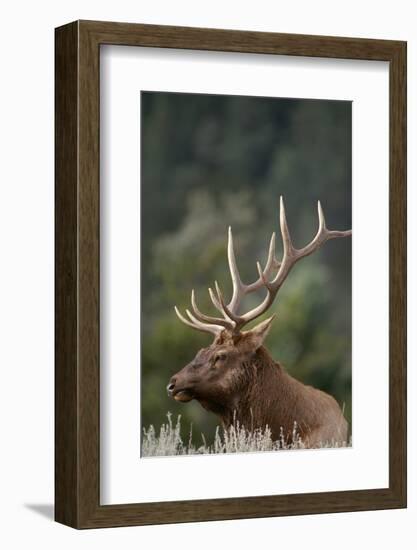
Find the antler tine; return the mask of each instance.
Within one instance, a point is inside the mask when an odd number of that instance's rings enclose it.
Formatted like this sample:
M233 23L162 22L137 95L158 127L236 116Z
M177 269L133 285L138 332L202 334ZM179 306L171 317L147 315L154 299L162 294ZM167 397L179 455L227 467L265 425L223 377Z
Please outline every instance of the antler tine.
M271 237L269 249L268 258L265 268L265 272L269 272L271 269L278 268L280 267L281 263L282 262L278 261L275 255L276 249L275 243L276 239L276 234L277 233L273 232Z
M212 289L213 288L208 288L208 291L212 302L214 306L220 313L224 314L221 305L218 301Z
M318 205L317 203L318 208L319 224L319 230L322 226L323 227L327 234L327 239L342 237L351 236L352 234L352 230L341 231L335 230L328 230L326 224L325 219L320 200L318 200Z
M195 316L199 321L211 324L219 325L223 327L223 328L232 329L235 327L231 322L224 319L221 319L203 314L199 309L196 303L194 288L191 293L191 302L193 310Z
M232 230L229 225L228 232L228 242L227 251L230 274L231 276L233 289L232 296L229 306L234 311L238 306L241 300L241 295L243 290L243 286L237 266L236 261L234 250L233 237Z
M196 330L213 334L217 336L223 329L223 327L215 325L211 325L203 323L199 321L187 310L187 315L193 320L191 321L185 318L180 312L176 306L173 307L179 319L186 325Z
M233 322L233 329L236 330L241 323L241 317L234 313L230 308L225 302L220 288L216 280L215 283L215 287L217 295L217 300L221 307L221 309L224 315Z
M259 276L262 280L264 286L269 290L270 290L270 285L264 274L262 270L262 268L259 262L257 262L257 268L259 275Z
M237 266L234 250L233 234L232 233L231 227L229 227L228 236L228 259L233 288L232 297L227 307L232 313L236 315L242 299L246 295L263 287L263 280L260 276L257 280L249 284L244 284L241 279ZM275 253L276 250L275 243L276 236L274 231L271 236L268 253L268 256L263 273L264 277L267 278L271 275L272 271L279 268L281 264L276 258ZM212 300L216 308L224 314L225 314L223 308L219 309L219 302L216 303L212 296Z
M324 215L320 200L318 200L317 203L318 214L319 222L319 233L320 231L321 230L325 230L327 229Z
M216 280L215 285L216 283L216 289L217 297L216 295L210 287L208 290L209 294L213 304L218 311L222 314L225 320L231 323L234 328L235 324L231 316L228 316L221 302L220 302L218 297L219 293L219 288ZM226 308L228 310L227 305Z
M283 246L283 263L285 258L292 254L294 250L291 239L289 231L287 222L284 202L282 196L280 196L280 226L282 238Z
M321 246L328 240L334 238L341 238L353 235L351 230L345 231L328 230L326 224L325 218L320 201L318 201L317 206L318 210L319 226L318 230L315 236L311 242L301 249L295 250L297 256L297 260L309 255L316 251Z
M256 290L263 287L263 278L267 278L268 278L274 269L278 269L282 263L277 260L275 255L276 249L275 243L276 241L276 235L273 231L270 241L267 261L265 267L263 271L263 277L259 276L259 277L255 282L245 286L245 293L247 294Z

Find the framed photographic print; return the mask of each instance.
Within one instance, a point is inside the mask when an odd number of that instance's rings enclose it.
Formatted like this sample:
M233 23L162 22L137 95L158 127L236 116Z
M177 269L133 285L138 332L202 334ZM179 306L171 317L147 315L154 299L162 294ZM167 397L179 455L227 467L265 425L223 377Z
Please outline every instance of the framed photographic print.
M78 528L89 528L395 508L406 507L406 46L405 42L84 21L76 21L56 29L56 521Z

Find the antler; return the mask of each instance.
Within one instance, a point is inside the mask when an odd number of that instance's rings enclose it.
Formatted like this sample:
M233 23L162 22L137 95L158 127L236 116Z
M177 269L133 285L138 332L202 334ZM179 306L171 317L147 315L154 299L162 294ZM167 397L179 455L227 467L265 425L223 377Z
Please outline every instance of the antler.
M209 324L201 322L194 317L187 308L186 312L190 320L186 319L180 312L176 306L174 306L175 311L178 317L182 322L188 326L197 330L214 334L215 336L219 334L223 329L223 327L218 325L213 324Z
M237 266L234 251L232 231L229 226L228 245L228 260L233 288L231 301L226 304L219 286L216 280L215 285L216 293L209 287L209 293L214 306L222 314L223 318L212 317L202 314L196 305L194 289L192 293L191 300L194 316L188 309L186 312L191 321L186 320L175 307L176 312L181 321L195 329L218 334L225 329L235 333L239 333L243 326L266 312L273 302L278 292L295 263L301 259L313 253L329 239L351 236L352 231L336 231L327 229L323 212L319 200L318 207L319 228L316 235L311 242L301 249L297 249L293 246L287 223L284 203L281 195L280 200L280 226L283 244L283 257L281 263L275 257L275 232L271 237L267 262L263 271L259 262L257 262L259 277L255 282L246 285L242 281ZM243 315L239 315L238 311L242 298L263 287L267 288L267 294L262 303ZM270 282L269 279L275 270L279 270Z

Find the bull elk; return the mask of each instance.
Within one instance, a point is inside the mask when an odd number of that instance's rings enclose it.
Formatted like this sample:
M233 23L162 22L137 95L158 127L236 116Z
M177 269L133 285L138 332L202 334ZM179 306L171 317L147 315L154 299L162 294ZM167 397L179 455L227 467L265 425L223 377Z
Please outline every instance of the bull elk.
M192 361L172 377L167 387L168 394L177 401L186 402L195 399L206 409L216 414L226 429L236 421L247 429L264 429L268 426L274 440L283 439L291 445L294 432L294 424L305 447L311 448L330 443L340 443L347 440L348 425L338 404L332 396L318 389L305 385L288 374L279 362L275 362L263 344L275 315L244 332L243 327L263 314L270 308L277 294L296 262L311 254L330 239L350 236L352 232L328 230L320 203L318 207L319 228L313 240L303 248L298 249L293 246L287 223L284 202L280 197L280 224L283 246L282 261L277 261L275 247L275 232L271 237L268 257L264 269L257 262L258 279L250 284L243 284L236 263L231 227L228 236L228 260L233 289L231 300L226 303L219 285L215 282L215 290L209 289L210 299L221 316L215 317L202 313L197 306L194 289L191 294L192 311L186 310L186 318L175 305L175 312L182 322L194 329L213 334L214 340L211 345L200 350ZM266 290L266 295L261 303L246 313L239 313L241 301L247 295L260 289Z

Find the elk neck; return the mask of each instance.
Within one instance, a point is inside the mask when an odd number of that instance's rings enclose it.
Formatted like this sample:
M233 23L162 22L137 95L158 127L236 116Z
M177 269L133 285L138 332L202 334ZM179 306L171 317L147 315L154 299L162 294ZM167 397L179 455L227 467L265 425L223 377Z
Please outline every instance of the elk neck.
M261 346L253 355L251 360L245 364L241 374L236 381L232 392L219 402L200 402L204 407L214 413L220 418L222 425L226 428L237 422L242 426L250 430L258 428L263 428L267 425L271 426L280 404L280 395L286 395L289 376L279 363L275 362L265 347Z

